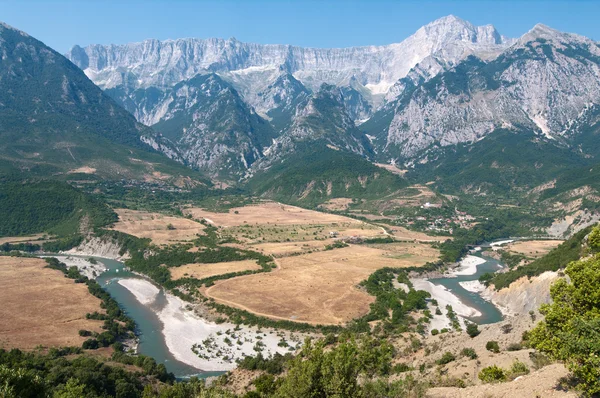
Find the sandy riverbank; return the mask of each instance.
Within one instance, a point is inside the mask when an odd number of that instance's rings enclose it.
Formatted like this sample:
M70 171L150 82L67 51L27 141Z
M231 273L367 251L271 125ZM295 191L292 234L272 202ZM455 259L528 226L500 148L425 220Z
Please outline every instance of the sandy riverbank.
M485 300L490 302L496 306L503 316L513 316L517 314L506 306L494 299L495 294L492 288L487 287L477 280L460 282L459 281L459 285L469 292L477 293Z
M69 256L67 255L56 255L54 256L40 256L40 258L53 257L64 263L68 268L72 267L76 267L80 273L90 279L95 279L97 276L106 271L106 267L103 263L99 261L95 261L95 264L87 258Z
M486 262L486 260L480 257L475 256L471 255L467 255L464 259L461 260L458 267L454 270L450 272L450 275L455 276L474 275L477 271L477 266Z
M248 356L256 356L260 351L264 357L269 357L277 352L283 354L293 351L300 346L301 338L287 332L241 326L237 329L235 324L227 323L218 324L204 320L185 308L189 304L170 294L166 294L167 304L156 314L163 325L163 333L168 349L176 359L189 365L205 371L227 371L236 367L236 360ZM157 289L151 282L141 279L125 279L118 282L127 289L143 304L147 305L155 301L150 299L153 289Z
M160 289L151 283L147 281L142 279L129 278L127 279L119 279L117 282L131 292L136 298L139 302L145 305L149 305L155 301L160 291Z
M450 304L458 316L464 322L465 318L482 316L482 314L477 310L464 304L459 298L443 286L441 285L436 285L425 279L411 279L415 290L425 290L431 294L431 298L437 301L442 312L442 315L435 315L435 308L430 305L430 309L433 315L434 314L429 326L430 330L433 329L450 328L450 322L446 314L446 306Z

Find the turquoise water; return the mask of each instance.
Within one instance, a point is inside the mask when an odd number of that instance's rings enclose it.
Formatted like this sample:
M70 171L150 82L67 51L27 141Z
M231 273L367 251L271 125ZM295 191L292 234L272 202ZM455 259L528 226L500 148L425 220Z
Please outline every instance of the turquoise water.
M496 306L484 299L477 293L469 292L459 285L459 282L467 281L478 280L481 275L487 272L496 272L502 267L501 263L494 259L480 254L473 254L476 256L484 259L486 262L478 265L476 274L470 275L463 275L454 277L450 277L429 279L430 282L436 285L441 285L445 287L455 295L466 305L478 310L482 315L478 317L467 318L471 321L480 324L488 324L498 322L502 320L503 316Z
M166 298L162 288L153 306L146 306L137 301L134 295L116 281L120 279L133 278L140 279L140 276L126 270L124 264L117 261L98 257L94 257L97 261L101 262L107 267L107 271L98 276L96 280L120 305L127 315L135 321L137 327L136 332L139 337L138 353L155 358L157 363L163 363L169 372L173 373L178 378L182 379L194 376L201 378L220 375L225 372L205 372L175 359L168 349L162 331L162 325L155 311L160 311L166 303Z

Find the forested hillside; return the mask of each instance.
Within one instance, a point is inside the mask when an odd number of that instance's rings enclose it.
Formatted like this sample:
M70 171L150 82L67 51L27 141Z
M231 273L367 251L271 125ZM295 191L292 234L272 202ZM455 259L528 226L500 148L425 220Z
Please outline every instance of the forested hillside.
M312 206L334 198L347 198L366 199L381 198L407 186L407 182L399 176L376 166L358 155L347 153L332 149L323 145L305 145L298 149L294 154L275 164L265 171L259 172L247 182L247 187L258 195L286 203L295 203Z
M49 181L19 181L4 179L0 179L1 186L0 195L0 236L14 236L46 232L64 235L78 232L82 221L90 228L107 225L117 220L116 214L104 203L76 189L65 183Z

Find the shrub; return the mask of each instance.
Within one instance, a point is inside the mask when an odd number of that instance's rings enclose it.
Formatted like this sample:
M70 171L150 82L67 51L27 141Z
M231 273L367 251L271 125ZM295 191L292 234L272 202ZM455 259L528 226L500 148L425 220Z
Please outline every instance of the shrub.
M91 336L92 334L92 332L87 330L79 330L79 336L86 337Z
M394 365L392 371L393 369L393 373L397 374L413 370L413 368L405 363L399 363L395 365Z
M478 325L474 323L468 323L466 329L467 334L472 338L473 338L480 334L480 332L478 328Z
M440 333L445 333L449 332L449 329L445 328L442 328L440 331Z
M549 358L544 354L540 352L530 352L529 357L533 364L534 369L538 370L550 364L551 362L550 358Z
M471 359L477 359L478 357L477 353L476 352L473 348L464 348L461 352L461 356L470 358Z
M485 383L491 383L504 381L506 380L506 376L504 372L500 367L494 365L482 369L478 376L481 381Z
M438 329L432 329L431 331L431 335L433 335L434 336L439 334L440 333Z
M501 326L501 329L504 334L507 334L511 332L513 328L512 324L506 324Z
M500 351L499 345L497 341L488 341L486 344L486 348L487 350L495 353L499 353Z
M95 349L99 348L99 344L97 340L95 339L89 339L85 341L84 341L82 345L82 348L87 349Z
M517 377L524 375L529 374L530 371L528 366L524 363L520 361L516 360L515 360L512 365L508 373L508 377L512 379L514 379Z
M522 345L519 343L512 343L507 347L507 351L518 351L522 349Z
M456 359L455 355L450 352L445 352L442 356L441 358L436 361L436 364L440 365L444 365L449 363L455 360Z

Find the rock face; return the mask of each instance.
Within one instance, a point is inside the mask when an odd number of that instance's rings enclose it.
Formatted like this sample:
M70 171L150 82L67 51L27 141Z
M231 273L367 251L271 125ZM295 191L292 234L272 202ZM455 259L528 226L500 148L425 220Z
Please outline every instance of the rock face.
M600 120L600 48L592 40L539 25L517 40L504 38L491 25L477 27L452 15L426 25L402 42L390 45L334 49L303 48L286 45L263 45L216 39L149 40L125 45L94 45L83 48L76 46L66 55L89 77L144 124L155 127L165 138L175 142L175 149L164 146L175 156L215 177L236 180L252 171L252 167L264 167L292 151L299 142L317 141L382 162L403 163L405 167L439 162L451 148L478 143L498 131L519 134L517 142L534 140L562 150L566 157L560 161L567 168L583 159L594 159L600 147L593 135ZM154 148L161 150L161 144L151 143Z
M206 172L210 177L225 179L238 179L243 176L250 165L263 156L263 149L271 144L274 136L272 127L243 101L235 89L214 73L197 75L191 79L183 81L168 89L160 90L154 88L138 89L132 93L134 98L143 98L140 102L130 101L124 102L127 109L153 127L177 147L184 161L193 167ZM113 96L119 95L116 89L106 90ZM162 151L160 147L155 148Z
M147 155L154 151L146 144L146 140L151 140L172 158L179 159L177 151L168 142L140 123L87 78L84 73L63 56L27 34L0 22L0 159L19 170L36 170L41 174L56 174L82 167L98 169L98 175L119 179L139 176L140 166L133 166L129 159Z
M583 128L578 121L585 120L587 114L600 100L600 49L596 43L584 37L559 32L542 25L538 25L494 60L487 62L471 57L453 68L420 85L413 84L414 79L407 78L402 84L409 89L403 91L400 97L371 119L371 127L379 124L379 128L372 128L371 134L377 136L377 144L382 152L404 159L413 159L430 150L460 143L477 141L494 131L501 128L517 131L537 131L542 138L553 140L557 143L568 141ZM389 125L381 121L389 118L392 114Z
M405 76L416 65L432 55L436 60L432 69L454 64L469 55L473 54L486 58L496 55L510 44L512 40L502 37L492 25L477 27L454 16L448 16L435 21L421 28L414 34L400 43L383 46L374 46L333 49L304 48L287 45L264 45L240 42L235 39L205 39L151 40L123 45L93 45L83 48L75 46L65 56L83 70L100 88L107 89L122 86L129 90L151 87L168 87L206 71L216 72L235 82L236 88L242 91L241 87L246 86L254 93L266 81L273 82L281 72L293 74L295 78L311 89L316 90L324 83L342 86L354 78L372 94L384 94L399 79Z

